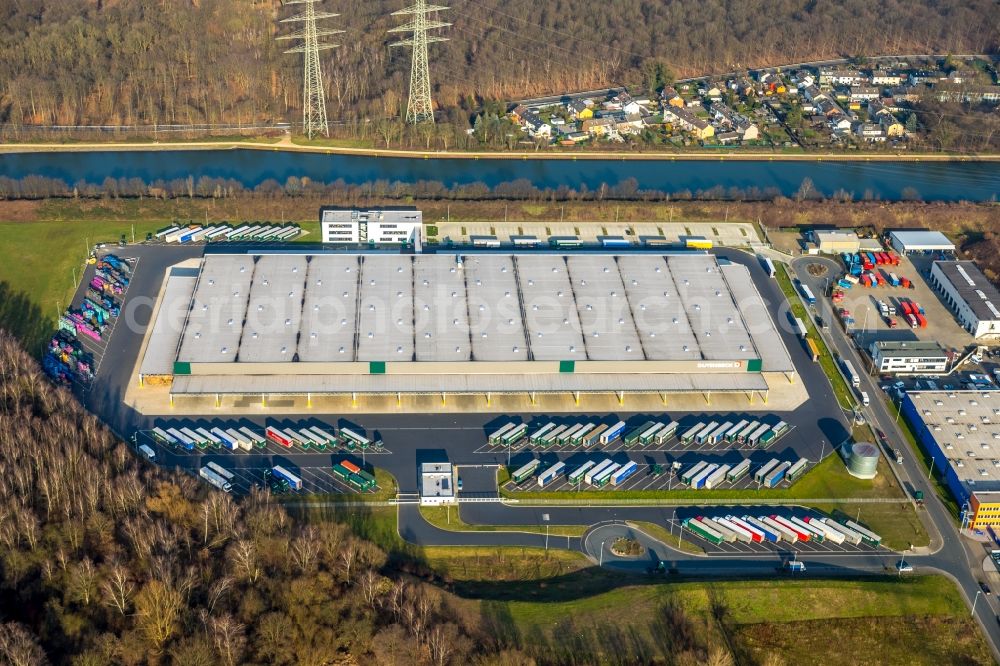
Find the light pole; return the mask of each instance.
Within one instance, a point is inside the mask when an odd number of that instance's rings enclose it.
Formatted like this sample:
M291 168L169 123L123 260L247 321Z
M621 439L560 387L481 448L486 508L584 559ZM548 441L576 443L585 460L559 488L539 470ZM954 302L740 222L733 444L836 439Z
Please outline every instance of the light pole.
M601 546L599 562L599 567L603 567L603 555L605 547L606 541L607 540L603 540Z
M545 524L546 531L545 534L545 550L548 551L549 530L549 526L550 514L546 513L542 515L542 519Z
M978 600L978 599L982 593L982 590L977 590L972 607L970 617L974 617L975 615L975 611Z
M930 481L932 477L933 471L934 469L935 459L932 455L928 475L928 480Z

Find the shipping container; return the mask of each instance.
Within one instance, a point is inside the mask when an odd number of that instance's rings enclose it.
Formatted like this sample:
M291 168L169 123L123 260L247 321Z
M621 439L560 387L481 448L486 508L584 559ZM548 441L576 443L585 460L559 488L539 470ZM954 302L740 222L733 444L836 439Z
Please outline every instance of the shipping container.
M747 440L748 437L760 427L760 421L752 421L738 434L737 441L741 443Z
M304 447L314 447L320 450L325 449L326 445L325 441L307 428L301 428L296 431L292 431L303 446Z
M295 441L281 430L273 426L268 426L265 431L265 435L268 440L286 448L290 448L294 445Z
M556 423L549 422L537 429L529 438L530 443L534 444L538 444L545 435L556 427Z
M584 473L584 480L588 485L592 484L595 476L601 473L615 463L609 458L603 460Z
M915 317L917 321L920 328L927 328L927 320L923 314L916 314Z
M723 540L721 534L694 518L687 518L682 522L682 526L698 536L716 545L721 544Z
M528 429L527 424L520 424L513 429L507 432L502 438L501 443L509 446L518 443L526 436Z
M731 523L749 533L752 541L755 543L761 543L767 540L763 532L758 528L750 524L740 517L732 515L727 515L725 518Z
M537 444L541 447L546 448L556 443L558 438L561 434L563 432L567 430L568 426L564 425L560 425L550 431L545 435L542 438Z
M558 436L557 440L559 444L571 443L576 434L584 427L583 424L574 424Z
M627 446L631 446L639 442L642 433L656 424L652 421L647 421L642 425L629 431L624 438L624 444Z
M186 450L191 451L197 446L197 440L190 437L185 433L180 430L171 428L167 430L168 434L177 440L179 446L180 446Z
M372 444L371 440L350 429L342 427L340 430L340 437L349 448L358 448L365 449L369 448Z
M707 479L720 465L712 463L714 464L709 464L696 476L691 480L691 487L694 489L699 489L703 488Z
M772 529L780 535L782 540L792 543L796 543L799 539L797 532L774 520L769 516L761 516L757 518L764 524Z
M717 422L712 421L699 433L695 437L696 444L704 444L719 425Z
M807 350L811 360L814 362L818 362L820 357L820 353L819 348L816 342L811 338L806 338L806 342Z
M152 429L152 434L155 439L164 444L175 445L179 443L177 439L161 428L157 427Z
M613 463L599 473L592 476L592 484L596 487L602 487L608 483L613 475L621 466L619 463Z
M863 542L874 547L879 547L881 543L881 537L868 529L853 521L847 520L844 524L846 527L854 531L861 536Z
M601 434L600 439L601 445L607 445L619 438L625 430L626 426L625 422L619 420L619 422L609 427Z
M745 418L728 430L725 436L725 440L730 443L736 442L739 435L749 422Z
M810 526L800 518L796 516L793 516L788 519L800 532L804 532L809 535L811 541L821 543L825 541L825 532Z
M693 427L685 431L680 437L680 441L686 444L692 442L700 432L704 429L706 424L700 422Z
M702 524L720 534L724 542L731 543L735 542L737 539L736 533L725 526L719 523L716 519L707 517L699 516L698 519Z
M252 445L259 447L263 447L266 443L266 436L263 436L256 432L246 427L242 427L238 430L249 438Z
M821 531L824 536L824 540L828 540L839 545L844 543L845 539L845 535L838 531L828 526L814 517L810 516L806 516L803 520L812 528Z
M810 541L810 533L799 528L785 518L777 515L772 515L768 517L776 523L795 534L798 540L806 542Z
M357 473L361 471L360 467L354 463L346 459L342 459L340 464L351 473Z
M733 426L733 424L730 420L717 427L711 432L706 440L706 442L713 445L720 443L728 432Z
M570 474L569 473L568 480L571 485L579 485L584 479L585 473L595 466L595 461L587 461Z
M658 445L666 444L665 443L675 436L680 424L676 421L672 421L659 430L657 432L653 441Z
M252 450L252 442L242 433L234 428L230 428L225 431L237 444L240 449L248 451Z
M179 226L172 226L156 232L155 237L158 240L164 240L168 236L181 229Z
M515 471L511 476L512 479L515 484L519 484L533 475L542 462L538 459L533 459Z
M639 437L639 442L645 445L653 442L656 435L664 426L663 422L658 422L643 431Z
M705 479L704 488L709 490L715 488L726 480L726 475L731 467L727 464L723 464L714 471Z
M330 432L314 426L310 428L310 429L317 441L330 446L334 446L338 444L338 440L336 436Z
M806 339L808 332L808 330L805 324L801 318L796 317L794 320L794 326L796 334L802 339Z
M561 461L556 463L538 475L537 481L539 486L543 487L563 474L564 474L566 465Z
M690 485L692 480L709 464L705 461L700 461L691 466L691 467L680 475L681 482L686 485Z
M768 488L774 488L783 480L785 475L792 464L786 461L777 466L776 468L772 469L764 479L763 485Z
M715 517L713 520L735 534L737 540L742 543L749 544L753 543L754 540L751 532L727 519L719 517Z
M751 467L751 460L747 458L731 468L726 475L727 480L731 483L735 483L748 474Z
M574 445L582 445L588 435L597 425L593 423L586 423L574 434L570 442Z
M610 481L613 486L617 486L622 485L625 480L638 471L638 464L633 461L629 461L612 474Z
M749 446L757 446L761 439L766 433L771 432L771 426L763 422L756 430L747 437L746 441Z
M774 433L775 437L780 437L788 431L790 427L785 421L781 421L772 428L772 432Z
M210 433L228 449L231 450L235 450L239 447L238 440L234 439L227 433L219 427L213 427Z
M888 275L890 284L894 287L900 286L900 281L896 274L891 271Z
M809 287L805 283L799 282L800 291L808 304L812 305L816 303L816 299L813 293Z
M195 429L195 432L202 436L207 443L211 446L217 448L221 448L223 444L222 440L217 437L206 429L200 427Z
M780 464L779 459L773 458L758 469L753 476L753 481L760 485L773 468Z
M487 439L489 444L494 445L501 442L504 434L516 427L516 424L509 422L499 429L488 435Z
M607 424L600 424L583 440L583 446L588 447L588 448L596 445L602 441L602 437L609 427Z
M302 482L300 478L281 466L275 465L271 470L271 474L275 477L288 483L289 487L294 490L302 490Z
M799 478L807 469L808 461L806 458L801 458L791 466L786 475L789 482L793 482Z
M772 527L766 525L758 518L746 514L742 519L744 522L756 528L768 542L775 543L781 541L782 537L780 533Z
M226 235L226 239L231 241L234 240L240 240L242 236L250 227L249 225L243 225L229 231Z
M839 532L845 537L845 541L853 545L860 545L862 541L861 535L853 530L835 522L831 519L827 518L821 518L821 520L828 529Z
M200 468L199 475L217 488L226 492L231 492L232 488L231 483L207 466L205 466Z

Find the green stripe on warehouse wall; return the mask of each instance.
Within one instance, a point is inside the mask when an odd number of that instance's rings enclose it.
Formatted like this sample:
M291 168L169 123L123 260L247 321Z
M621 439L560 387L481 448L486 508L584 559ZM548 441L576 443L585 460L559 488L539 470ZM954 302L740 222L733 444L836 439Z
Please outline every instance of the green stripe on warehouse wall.
M746 367L748 372L758 372L758 373L762 371L762 360L758 358L759 359L748 359Z
M173 367L173 375L191 375L191 365L189 362L185 362L175 361Z
M371 361L369 365L369 370L370 374L386 374L386 363L383 361Z
M575 361L570 360L568 361L560 361L559 369L560 373L575 373Z

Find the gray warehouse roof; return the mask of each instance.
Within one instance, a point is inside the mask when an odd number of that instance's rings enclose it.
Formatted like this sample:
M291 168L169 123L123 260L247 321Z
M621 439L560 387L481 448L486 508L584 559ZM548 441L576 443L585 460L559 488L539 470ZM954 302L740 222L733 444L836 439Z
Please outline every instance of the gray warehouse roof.
M934 263L950 282L958 293L969 306L980 321L1000 320L1000 291L985 277L974 261L938 261Z
M265 254L206 254L179 342L177 360L195 363L220 362L518 361L739 360L762 358L764 371L791 371L792 365L768 311L745 269L735 264L721 267L713 255L516 254L418 255L371 253Z
M916 231L894 231L890 232L891 236L908 251L933 250L954 250L956 246L945 235L937 231L920 230Z
M167 279L140 367L139 375L169 375L173 373L173 366L181 333L181 329L186 318L197 280L197 273L184 268L172 268Z

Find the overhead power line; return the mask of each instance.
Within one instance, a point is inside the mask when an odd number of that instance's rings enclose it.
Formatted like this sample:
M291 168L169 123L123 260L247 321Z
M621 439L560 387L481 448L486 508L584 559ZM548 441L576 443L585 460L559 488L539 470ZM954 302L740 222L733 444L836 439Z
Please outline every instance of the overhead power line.
M413 16L408 23L389 30L390 33L411 33L410 37L390 44L390 46L407 46L412 48L412 57L409 93L405 120L409 123L434 122L433 104L432 100L428 58L428 43L447 41L446 38L435 35L428 35L429 30L446 27L452 24L429 19L430 14L448 9L448 7L436 5L428 5L426 0L417 0L415 4L405 9L393 12L392 16Z
M326 112L325 93L319 56L320 51L334 48L339 45L319 42L319 38L341 33L345 31L317 28L316 20L336 17L338 14L327 12L316 12L315 4L323 0L285 0L285 5L305 4L305 13L282 19L280 23L303 22L303 27L287 35L279 36L277 40L302 40L302 43L285 51L285 53L302 53L304 61L303 84L303 130L310 140L315 133L322 133L329 138L329 129Z

